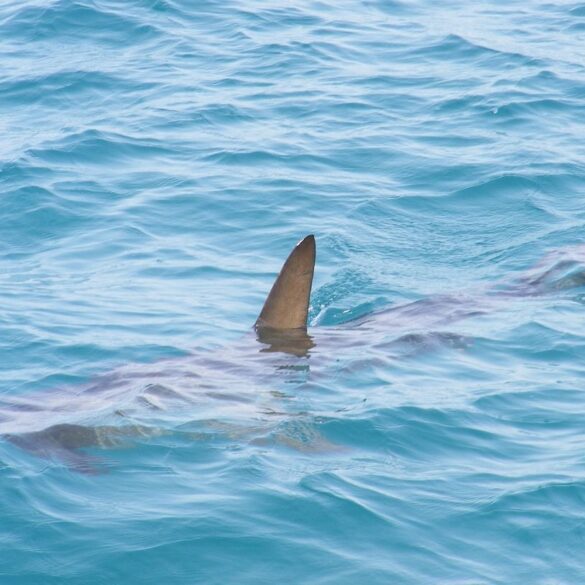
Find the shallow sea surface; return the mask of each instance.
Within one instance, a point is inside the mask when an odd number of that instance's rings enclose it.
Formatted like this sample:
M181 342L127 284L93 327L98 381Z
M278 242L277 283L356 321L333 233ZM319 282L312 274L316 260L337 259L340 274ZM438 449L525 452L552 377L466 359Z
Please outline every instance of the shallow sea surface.
M0 3L0 584L176 584L573 584L585 582L585 3L558 1L403 2L106 0L27 0ZM250 330L280 265L296 241L310 232L317 236L318 258L310 315L313 346L306 355L267 351Z

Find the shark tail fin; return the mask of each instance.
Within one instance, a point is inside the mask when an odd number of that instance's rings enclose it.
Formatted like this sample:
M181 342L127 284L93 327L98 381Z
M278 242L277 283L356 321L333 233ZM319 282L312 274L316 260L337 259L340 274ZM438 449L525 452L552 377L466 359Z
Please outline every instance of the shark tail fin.
M260 314L255 324L256 329L268 328L273 329L291 329L306 328L311 289L312 285L316 255L315 239L313 235L308 235L297 244L285 262L267 298Z

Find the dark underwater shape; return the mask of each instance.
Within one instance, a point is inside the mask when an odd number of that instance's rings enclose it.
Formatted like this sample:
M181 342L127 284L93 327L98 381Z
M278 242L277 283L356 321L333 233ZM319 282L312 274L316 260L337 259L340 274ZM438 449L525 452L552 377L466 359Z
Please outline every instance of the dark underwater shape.
M319 328L317 334L308 336L306 325L316 254L314 235L309 235L299 242L285 262L268 296L255 326L255 336L246 336L238 343L214 352L202 351L186 357L121 368L82 387L57 389L0 403L0 435L9 442L38 457L59 461L78 472L95 473L100 471L99 459L82 449L117 447L144 438L168 435L182 436L192 440L223 434L261 444L271 437L279 444L296 444L288 437L279 435L278 425L294 419L298 428L304 413L288 412L278 391L273 390L275 381L302 383L310 373L317 378L324 363L334 363L342 352L354 354L360 346L366 345L400 360L422 352L466 349L469 345L465 337L444 328L459 321L505 309L515 301L550 293L558 294L585 285L585 256L582 246L552 253L537 266L515 280L475 295L438 296L420 300L366 315L338 326ZM305 434L313 438L315 447L334 447L308 427Z

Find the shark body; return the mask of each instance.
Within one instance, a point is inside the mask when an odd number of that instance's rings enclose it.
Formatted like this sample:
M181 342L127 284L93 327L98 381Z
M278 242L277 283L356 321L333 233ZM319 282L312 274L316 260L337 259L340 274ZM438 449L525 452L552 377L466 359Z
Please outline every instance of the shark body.
M528 273L513 286L475 297L445 296L413 302L368 315L334 328L318 328L308 334L307 319L316 255L314 236L306 236L291 252L273 286L250 335L220 352L202 352L187 357L164 360L152 364L128 365L79 387L65 387L0 402L0 436L6 441L38 457L62 463L78 471L92 473L101 467L91 450L120 447L144 438L168 435L193 439L226 436L260 442L272 439L299 448L319 448L327 445L310 427L301 425L302 413L290 408L274 381L285 387L287 383L303 383L309 374L310 363L312 379L319 376L341 351L351 354L365 344L389 352L405 346L421 350L443 345L465 344L465 339L446 330L451 323L490 312L517 299L585 284L584 259L582 251L556 258ZM296 420L294 434L278 432L281 422Z

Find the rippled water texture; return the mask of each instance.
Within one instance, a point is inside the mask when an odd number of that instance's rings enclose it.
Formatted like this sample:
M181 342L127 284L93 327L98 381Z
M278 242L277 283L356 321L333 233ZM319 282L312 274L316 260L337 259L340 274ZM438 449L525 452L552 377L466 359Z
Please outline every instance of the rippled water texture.
M0 3L0 581L1 585L191 584L577 584L585 581L584 305L585 301L585 5L574 2L399 2L189 2L181 0L25 0ZM318 260L312 304L310 354L267 351L249 332L275 275L294 242L309 232L317 237Z

